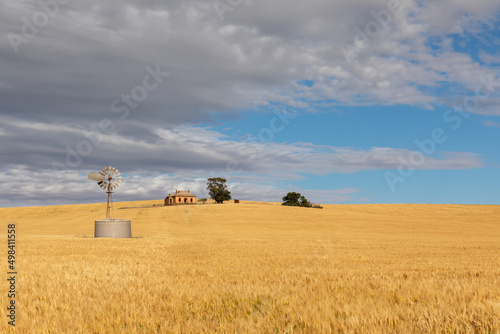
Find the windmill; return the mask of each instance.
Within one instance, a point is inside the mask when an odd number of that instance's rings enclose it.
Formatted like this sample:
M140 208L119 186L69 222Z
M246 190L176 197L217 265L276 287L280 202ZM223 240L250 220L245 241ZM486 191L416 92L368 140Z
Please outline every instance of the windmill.
M113 214L112 200L112 196L113 190L117 189L122 181L121 180L121 173L119 173L119 170L111 166L103 167L98 173L89 172L88 177L90 179L98 182L98 184L101 188L107 192L107 202L106 219L112 218Z

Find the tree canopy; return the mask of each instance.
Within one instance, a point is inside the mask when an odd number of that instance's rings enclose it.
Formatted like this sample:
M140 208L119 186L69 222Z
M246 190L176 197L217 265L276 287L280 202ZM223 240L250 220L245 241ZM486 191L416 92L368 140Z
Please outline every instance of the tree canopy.
M293 192L289 192L287 195L282 198L283 202L282 205L287 206L293 206L310 207L312 206L310 202L303 196L299 193Z
M216 203L223 203L223 201L226 201L231 199L230 191L228 189L227 191L226 179L217 177L219 178L209 178L207 181L207 190L209 190L209 194L211 198L215 200Z

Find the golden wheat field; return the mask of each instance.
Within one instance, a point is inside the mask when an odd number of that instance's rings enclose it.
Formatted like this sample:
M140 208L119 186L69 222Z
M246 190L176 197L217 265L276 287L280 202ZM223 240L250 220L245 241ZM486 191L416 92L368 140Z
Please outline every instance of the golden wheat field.
M0 209L4 224L0 236L3 240L4 276L7 277L7 224L15 222L17 227L17 315L15 332L7 323L6 313L8 282L2 278L0 301L2 305L0 332L39 333L402 333L500 333L500 207L472 205L327 205L322 209L284 207L276 203L249 202L149 208L122 208L162 202L161 201L115 203L115 217L132 219L133 239L93 239L94 220L103 218L105 208L103 204Z

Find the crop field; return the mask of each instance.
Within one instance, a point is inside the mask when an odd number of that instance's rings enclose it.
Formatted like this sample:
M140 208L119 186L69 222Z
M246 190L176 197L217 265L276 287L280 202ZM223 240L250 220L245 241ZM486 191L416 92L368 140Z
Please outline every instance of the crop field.
M0 209L3 225L0 235L3 252L3 272L0 287L0 332L33 333L394 333L500 333L500 206L470 205L325 205L323 209L284 207L277 203L249 202L167 207L137 207L162 201L114 203L116 218L132 219L132 239L93 239L94 220L104 218L105 204ZM17 314L15 331L7 323L7 227L8 223L16 223Z

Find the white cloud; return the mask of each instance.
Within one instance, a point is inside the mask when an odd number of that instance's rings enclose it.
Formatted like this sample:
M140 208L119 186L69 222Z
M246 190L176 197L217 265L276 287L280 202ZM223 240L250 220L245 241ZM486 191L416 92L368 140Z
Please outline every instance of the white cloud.
M472 6L461 1L405 1L405 11L391 17L391 27L384 33L372 38L352 63L347 62L339 46L341 42L353 43L356 27L364 30L366 24L375 20L370 11L387 10L388 0L335 2L317 0L305 3L280 1L258 1L238 6L220 21L210 2L186 1L175 3L146 3L134 1L98 3L74 1L55 17L30 43L21 46L20 59L3 59L4 76L1 85L17 82L5 91L6 106L17 92L30 91L33 101L26 101L26 113L34 113L34 108L51 110L56 115L63 112L60 106L63 100L72 102L74 113L81 116L80 110L90 114L107 109L115 98L137 84L145 65L159 63L172 73L172 77L147 99L134 121L150 123L161 114L169 121L178 124L195 120L204 111L232 111L272 101L281 101L297 107L311 106L325 99L335 99L337 104L414 104L441 103L439 96L425 87L436 87L445 81L469 87L480 74L493 73L496 77L499 72L477 64L468 55L454 51L449 34L468 34L474 22L489 23L495 19L492 14L500 10L500 5L492 1L478 1ZM21 16L32 14L33 5L19 4L0 14L7 23L6 31L14 31L22 25ZM318 83L313 89L296 90L295 81L304 78ZM428 43L435 38L441 50L433 50ZM1 44L5 52L12 51L9 44ZM92 101L98 105L90 107L83 101Z
M0 206L32 206L85 203L105 202L106 194L92 181L87 179L87 173L83 171L71 171L55 177L52 171L33 172L22 166L18 166L0 173L0 191L4 195L0 202ZM194 177L190 175L156 175L150 173L142 175L125 175L122 184L113 195L114 201L161 200L173 191L184 189L189 190L199 198L209 198L206 188L206 177ZM228 185L234 199L280 202L282 197L289 191L296 191L300 192L313 202L322 203L338 203L350 201L360 190L352 188L348 188L328 190L310 190L287 186L280 187L272 183L273 179L269 178L245 176L234 176ZM259 184L254 181L267 181Z
M403 161L413 161L411 150L385 147L376 147L366 150L308 143L267 143L236 141L216 131L204 128L183 126L172 130L161 130L153 131L159 136L154 140L137 142L131 139L118 135L111 137L111 142L95 148L95 152L83 158L81 164L75 167L67 166L60 171L50 170L50 159L46 162L47 167L35 168L42 156L53 151L51 146L36 146L37 154L32 156L36 161L33 165L25 164L11 165L0 172L0 190L8 200L4 200L3 204L16 203L21 199L26 203L50 201L61 202L67 199L90 201L100 190L86 180L86 173L101 168L100 161L106 161L119 169L127 176L120 191L126 200L161 197L167 191L186 188L205 195L204 185L206 178L219 175L228 179L234 192L243 199L259 199L259 190L266 189L266 199L270 200L288 188L282 185L286 180L300 179L302 173L324 176L335 173L353 173L365 170L398 169ZM468 169L483 167L479 156L471 153L457 152L439 152L432 156L424 156L415 169ZM342 190L310 191L313 200L333 202L348 201L356 190L347 188ZM39 137L58 135L51 127L35 126L30 129ZM61 162L64 154L46 155L58 157ZM62 127L60 132L66 132L67 128Z
M490 121L483 121L483 123L485 126L492 127L500 128L500 122Z
M500 55L496 54L490 54L483 51L480 51L479 56L480 60L487 64L496 64L496 65L500 64Z

